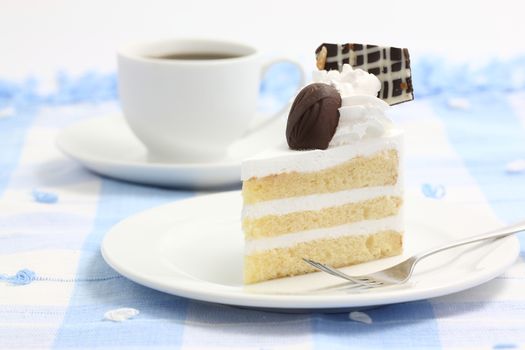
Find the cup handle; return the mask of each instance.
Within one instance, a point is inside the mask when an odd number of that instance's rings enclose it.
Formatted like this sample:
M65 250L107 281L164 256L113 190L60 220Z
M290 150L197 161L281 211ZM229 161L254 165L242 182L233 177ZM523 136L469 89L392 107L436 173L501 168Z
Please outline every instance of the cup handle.
M261 120L255 120L244 136L249 135L271 124L275 121L278 120L281 115L288 110L292 102L290 101L282 106L278 111L274 113L270 116L266 116L263 118L256 118ZM263 78L270 67L275 64L284 62L289 63L295 66L299 72L299 81L297 89L301 88L305 83L305 76L304 71L300 63L290 59L286 58L275 58L268 62L263 65L261 69L261 79Z

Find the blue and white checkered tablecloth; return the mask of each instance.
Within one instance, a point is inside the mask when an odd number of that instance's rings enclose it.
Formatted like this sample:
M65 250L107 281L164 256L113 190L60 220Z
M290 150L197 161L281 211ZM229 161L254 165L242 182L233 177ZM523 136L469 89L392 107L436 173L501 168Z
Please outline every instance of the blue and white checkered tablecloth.
M111 226L132 214L161 204L183 199L200 193L140 186L99 177L63 156L54 146L54 139L61 128L81 120L118 111L114 75L88 74L75 80L64 74L58 76L56 92L39 94L35 78L20 82L0 81L0 349L100 348L211 349L356 349L374 348L405 349L429 348L442 349L525 349L525 234L518 235L522 247L519 259L505 274L481 286L448 296L363 310L363 314L335 313L278 314L199 302L154 291L123 278L104 263L99 251L101 239ZM414 70L417 101L393 107L393 120L407 130L406 183L408 190L434 201L469 203L489 215L496 215L503 223L525 219L525 75L510 75L510 66L513 72L525 72L524 59L494 64L492 69L465 72L458 68L437 67L436 62L422 60ZM107 321L104 314L120 308L131 308L139 311L138 315L120 322Z

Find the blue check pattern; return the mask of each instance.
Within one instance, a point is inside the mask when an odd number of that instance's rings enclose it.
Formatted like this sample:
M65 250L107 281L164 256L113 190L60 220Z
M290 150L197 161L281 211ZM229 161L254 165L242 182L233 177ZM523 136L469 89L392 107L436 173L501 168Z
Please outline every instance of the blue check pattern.
M191 197L201 193L142 186L99 177L61 155L54 147L54 137L61 128L87 118L117 112L115 74L89 73L75 80L60 72L56 91L46 94L38 93L36 78L20 83L0 81L0 349L51 349L70 348L93 349L355 349L525 349L525 234L520 234L521 253L515 264L503 275L483 285L452 295L432 299L330 314L316 313L294 314L274 313L200 302L155 291L129 281L107 266L100 255L100 242L110 227L130 215L155 206ZM525 168L508 171L508 164L525 158L525 81L507 79L517 69L525 70L525 60L518 58L510 62L495 64L498 69L473 71L462 82L458 71L427 59L414 66L416 101L394 107L393 120L403 127L417 124L422 128L435 128L432 138L417 142L447 146L446 157L437 157L421 152L406 156L406 187L431 200L469 201L473 198L462 194L464 189L479 194L475 201L484 203L504 223L525 219ZM262 85L263 109L272 109L273 104L287 100L293 92L285 75L289 73L286 67L272 73L274 79ZM138 315L120 322L104 319L106 312L121 308L132 308L140 311Z

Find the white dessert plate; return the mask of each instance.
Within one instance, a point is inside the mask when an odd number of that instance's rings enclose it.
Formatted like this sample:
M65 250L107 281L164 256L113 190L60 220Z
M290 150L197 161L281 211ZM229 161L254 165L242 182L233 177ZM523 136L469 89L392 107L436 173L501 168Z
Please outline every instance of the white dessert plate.
M490 280L505 271L515 260L519 252L519 244L516 236L454 249L432 256L418 264L414 276L408 284L356 293L332 287L344 284L342 280L320 272L275 280L247 286L242 285L243 237L240 226L241 196L239 191L235 191L196 197L151 209L128 218L113 227L104 238L101 249L103 257L110 266L129 279L145 286L168 293L198 300L245 307L266 308L289 312L343 309L403 302L429 298L465 290ZM479 233L494 227L494 221L490 222L468 207L447 205L435 200L409 197L405 206L407 226L405 256L446 241ZM371 272L397 263L403 257L393 257L342 269L349 273Z
M121 115L110 116L90 119L73 125L61 131L56 140L58 148L65 154L79 162L87 168L99 174L117 179L149 185L198 189L220 188L240 183L241 163L242 159L253 155L277 144L284 141L284 118L272 123L259 131L237 141L228 148L225 157L210 162L192 163L154 163L148 160L146 148L142 144L132 133Z

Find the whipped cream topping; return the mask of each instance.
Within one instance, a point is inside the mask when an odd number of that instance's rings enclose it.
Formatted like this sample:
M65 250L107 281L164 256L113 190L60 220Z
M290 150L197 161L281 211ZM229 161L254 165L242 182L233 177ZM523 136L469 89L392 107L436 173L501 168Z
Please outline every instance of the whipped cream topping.
M380 80L376 76L361 69L353 69L351 65L347 64L344 64L341 73L337 70L332 70L328 71L324 70L313 71L313 82L318 83L323 83L331 85L337 89L341 95L342 98L350 96L361 95L366 95L377 96L377 94L381 88Z
M329 147L342 145L354 142L361 139L381 137L388 129L392 128L392 122L387 118L385 113L389 106L386 102L376 97L381 87L381 83L377 77L360 69L354 69L348 64L344 64L341 72L336 70L324 71L315 71L313 75L313 81L317 83L323 83L328 84L336 88L340 93L342 100L342 105L339 110L340 114L339 124L331 141Z

